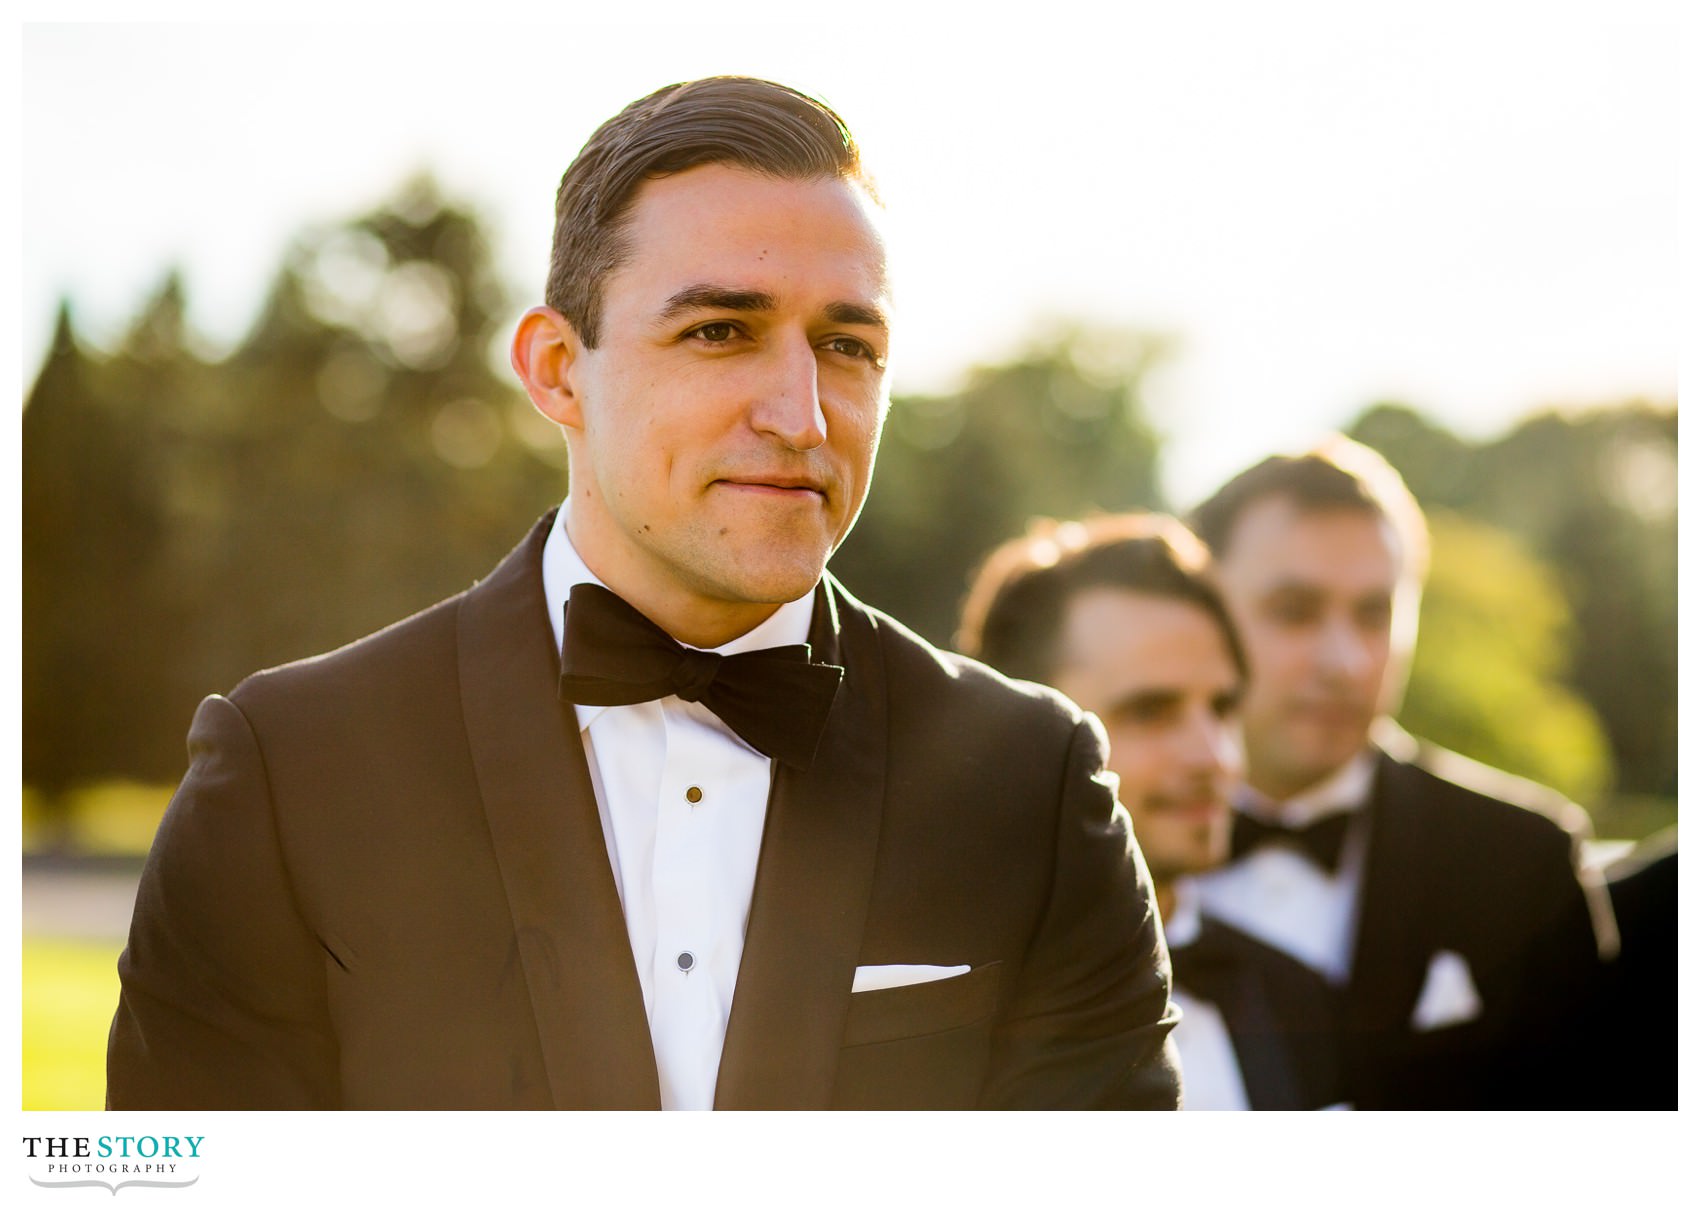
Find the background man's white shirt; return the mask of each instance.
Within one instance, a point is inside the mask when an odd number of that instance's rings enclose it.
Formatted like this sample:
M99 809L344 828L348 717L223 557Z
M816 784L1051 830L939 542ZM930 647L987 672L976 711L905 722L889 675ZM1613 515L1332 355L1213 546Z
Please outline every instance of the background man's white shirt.
M1319 972L1338 987L1349 979L1368 832L1361 817L1346 835L1338 869L1330 874L1299 852L1282 847L1264 847L1222 868L1194 877L1193 882L1201 911L1285 952ZM1299 828L1338 812L1364 813L1373 784L1376 753L1368 749L1311 789L1278 805L1253 796L1240 809L1270 822Z
M662 1109L711 1109L728 1018L741 959L772 776L772 761L745 743L702 705L671 696L654 702L612 707L575 705L613 874L635 959L656 1058ZM541 572L558 650L563 638L563 607L575 583L603 584L585 565L566 534L570 500L564 503L545 543ZM714 651L726 654L806 642L813 613L813 593L781 607L761 625Z

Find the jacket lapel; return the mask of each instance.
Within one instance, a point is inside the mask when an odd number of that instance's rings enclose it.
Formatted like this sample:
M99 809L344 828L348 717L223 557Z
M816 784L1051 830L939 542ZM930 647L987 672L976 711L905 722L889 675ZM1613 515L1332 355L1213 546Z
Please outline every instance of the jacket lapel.
M554 517L551 511L497 568L463 597L458 620L458 653L462 703L471 753L514 925L514 946L524 970L555 1107L572 1109L659 1108L659 1084L640 987L573 708L557 698L558 663L540 574L543 545Z
M1428 923L1426 874L1432 869L1423 857L1427 844L1423 807L1406 789L1407 768L1383 751L1379 753L1370 810L1370 830L1351 974L1346 993L1345 1016L1349 1042L1405 1029L1423 973L1424 933Z
M810 644L816 659L847 668L815 760L806 773L779 765L773 782L745 944L718 1077L716 1108L823 1108L829 1106L871 886L884 797L887 744L885 671L875 624L829 575L818 589Z

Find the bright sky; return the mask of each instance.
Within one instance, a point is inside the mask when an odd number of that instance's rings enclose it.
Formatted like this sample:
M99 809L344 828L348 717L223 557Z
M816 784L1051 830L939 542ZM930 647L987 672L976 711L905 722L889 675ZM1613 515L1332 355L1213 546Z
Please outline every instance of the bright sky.
M1390 5L1078 4L1065 0L1013 10L962 5L960 17L902 18L924 6L864 3L837 10L770 3L647 5L648 20L548 25L390 20L362 25L32 25L22 33L22 375L33 379L61 293L86 334L109 341L172 263L185 270L196 327L225 345L243 333L289 238L308 224L337 222L385 199L408 173L425 166L493 223L502 268L530 302L542 287L555 182L590 130L626 102L669 81L727 71L770 76L825 96L850 121L883 188L898 245L897 392L947 388L967 365L1010 357L1057 316L1165 331L1181 341L1169 371L1152 381L1151 410L1166 434L1169 489L1182 507L1267 450L1302 445L1376 398L1402 397L1472 435L1492 434L1535 406L1675 397L1678 353L1678 36L1675 4L1497 6Z

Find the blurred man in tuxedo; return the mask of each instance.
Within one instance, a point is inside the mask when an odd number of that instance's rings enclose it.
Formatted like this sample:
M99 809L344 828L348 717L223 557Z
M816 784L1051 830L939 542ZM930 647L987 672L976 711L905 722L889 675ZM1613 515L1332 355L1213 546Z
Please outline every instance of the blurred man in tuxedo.
M958 645L1007 674L1055 686L1102 720L1110 742L1110 764L1150 868L1174 964L1175 1000L1183 1015L1173 1037L1181 1056L1185 1109L1309 1109L1339 1102L1339 1072L1334 1060L1338 995L1311 969L1239 930L1201 914L1188 877L1222 863L1228 854L1229 794L1242 772L1238 712L1247 673L1241 646L1209 573L1209 555L1197 539L1171 518L1150 514L1095 517L1084 522L1040 523L987 558L967 598Z
M1102 731L1065 699L933 648L823 574L863 505L885 409L893 314L879 207L847 127L822 102L768 81L720 76L665 88L628 106L594 133L561 180L546 301L520 320L510 359L534 405L566 435L571 491L490 575L466 592L334 653L261 673L202 703L190 731L191 767L162 824L140 885L108 1053L112 1108L1172 1108L1178 1099L1166 957L1144 867L1104 769ZM558 140L548 105L533 112L539 144Z
M1599 1044L1576 1035L1583 987L1614 940L1609 903L1577 867L1587 816L1555 793L1419 742L1392 725L1414 644L1428 546L1424 517L1395 471L1373 451L1339 437L1304 455L1271 457L1233 478L1193 513L1193 526L1215 554L1222 592L1246 646L1252 674L1244 705L1247 787L1236 805L1232 864L1198 881L1205 910L1294 955L1343 991L1341 1046L1347 1100L1359 1107L1535 1107L1588 1105L1588 1068Z

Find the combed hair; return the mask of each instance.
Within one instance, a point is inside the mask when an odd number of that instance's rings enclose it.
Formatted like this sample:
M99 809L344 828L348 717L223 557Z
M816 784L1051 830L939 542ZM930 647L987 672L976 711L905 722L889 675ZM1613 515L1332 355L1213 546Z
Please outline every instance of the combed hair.
M727 163L783 179L845 178L857 182L874 198L873 185L862 167L859 149L842 118L822 102L781 84L749 77L719 76L666 86L628 106L596 130L564 173L557 192L555 231L544 301L568 320L587 348L598 345L605 282L630 253L626 232L637 191L647 181L708 164Z
M1084 591L1109 587L1196 604L1215 621L1242 680L1249 669L1240 640L1212 577L1208 548L1174 518L1156 513L1100 515L1082 521L1034 520L1025 535L1002 544L987 557L975 575L964 605L956 642L960 650L1015 678L1049 683L1057 673L1060 635L1070 601Z

